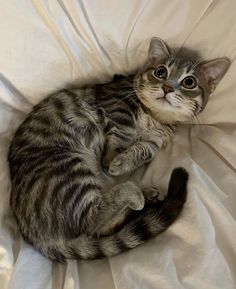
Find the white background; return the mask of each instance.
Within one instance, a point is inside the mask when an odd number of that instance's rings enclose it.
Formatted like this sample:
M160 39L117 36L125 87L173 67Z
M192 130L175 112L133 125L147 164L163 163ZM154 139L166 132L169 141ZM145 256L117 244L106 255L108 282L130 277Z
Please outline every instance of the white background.
M173 289L233 289L236 281L236 157L235 153L236 133L236 64L234 60L236 53L236 1L178 0L167 1L163 0L56 0L0 0L0 175L0 289L50 289L79 289ZM145 60L148 42L152 36L162 37L168 44L179 46L186 45L200 50L206 59L225 56L232 60L231 68L211 98L206 109L199 118L200 125L187 125L180 128L174 141L165 151L160 153L149 168L143 182L166 185L171 169L180 165L186 167L190 173L189 197L181 218L166 232L136 249L107 260L89 261L69 261L67 265L53 264L21 240L16 225L9 209L10 185L7 158L8 146L15 129L23 119L28 111L48 93L70 84L82 84L97 81L101 82L109 79L115 73L122 73L131 71L142 64Z

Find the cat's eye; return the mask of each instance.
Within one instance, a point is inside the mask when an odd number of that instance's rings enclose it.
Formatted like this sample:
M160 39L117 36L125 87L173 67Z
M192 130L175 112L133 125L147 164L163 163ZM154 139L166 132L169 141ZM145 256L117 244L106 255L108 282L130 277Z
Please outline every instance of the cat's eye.
M155 75L153 76L159 79L166 79L168 74L168 72L165 66L159 66L159 67L155 69L153 73Z
M182 80L182 86L187 89L192 89L196 87L197 86L197 82L195 78L191 76L187 77Z

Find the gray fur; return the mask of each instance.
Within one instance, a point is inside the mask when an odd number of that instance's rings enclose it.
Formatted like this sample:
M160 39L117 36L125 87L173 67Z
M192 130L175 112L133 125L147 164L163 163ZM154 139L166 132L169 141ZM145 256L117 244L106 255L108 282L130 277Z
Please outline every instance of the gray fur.
M147 66L136 75L127 77L121 76L115 77L112 82L101 85L60 91L47 97L35 107L18 129L12 141L9 152L9 161L12 183L11 206L23 237L43 254L51 259L63 262L67 258L95 258L113 255L136 246L166 229L178 216L182 209L186 198L187 173L182 169L173 170L166 198L162 201L158 200L158 188L140 188L138 184L129 181L129 175L138 168L148 163L155 157L156 153L166 145L174 134L177 124L196 115L205 107L209 94L222 77L229 65L226 58L202 64L196 52L185 49L174 53L161 39L155 38L151 41ZM192 75L198 80L198 86L192 90L182 88L180 80L183 75ZM156 78L153 73L161 65L168 67L168 78L160 80ZM163 94L163 85L167 85L174 91ZM123 176L124 182L119 182L118 176Z

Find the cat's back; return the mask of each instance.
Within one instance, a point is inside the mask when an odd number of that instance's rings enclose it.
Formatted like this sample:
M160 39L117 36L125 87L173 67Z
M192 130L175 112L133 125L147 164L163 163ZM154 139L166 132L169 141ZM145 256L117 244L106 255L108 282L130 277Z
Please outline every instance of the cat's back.
M59 230L71 233L75 228L68 227L70 216L66 220L67 206L73 206L73 199L77 196L80 191L84 192L92 188L95 196L98 189L99 181L96 176L100 166L100 157L103 150L104 141L99 123L99 117L94 99L93 89L75 89L71 90L64 90L49 96L36 105L18 129L13 139L9 149L8 159L12 183L10 203L23 236L28 240L32 242L33 238L41 238L42 234L58 234ZM61 212L58 216L58 225L54 217L55 211ZM36 227L38 236L33 235Z
M48 145L49 146L70 146L77 145L75 136L79 133L80 130L84 130L86 127L92 129L92 127L99 123L99 118L97 112L94 91L92 88L80 89L62 90L47 97L37 104L19 127L12 141L10 149L10 155L14 147L19 147L23 148L32 145L39 147Z
M40 175L44 174L53 167L62 163L65 171L69 161L78 158L82 155L91 154L91 159L102 152L104 143L95 101L94 93L92 88L86 88L84 89L63 90L49 96L36 105L17 130L12 140L9 150L8 158L10 169L11 177L13 181L13 188L15 184L19 187L22 182L22 178L31 178L31 175Z

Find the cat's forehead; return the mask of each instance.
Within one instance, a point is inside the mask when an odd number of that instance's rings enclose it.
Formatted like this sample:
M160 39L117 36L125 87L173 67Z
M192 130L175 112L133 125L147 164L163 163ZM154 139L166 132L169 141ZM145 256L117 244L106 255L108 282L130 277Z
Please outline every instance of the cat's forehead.
M183 65L187 63L195 63L200 61L198 60L202 60L202 58L201 54L197 51L189 48L183 47L182 48L176 49L172 49L170 52L170 56L174 62L180 64L178 65Z
M180 77L186 75L192 74L194 73L197 66L202 60L202 59L201 55L197 52L193 50L186 48L183 48L179 49L173 49L170 53L169 57L166 60L166 65L172 74L175 74L176 77Z
M194 63L190 62L181 62L181 63L177 61L175 62L167 61L166 64L167 67L169 72L169 76L171 73L171 75L179 78L179 77L192 74L194 73L194 69L195 67Z
M188 48L182 47L184 48L176 49L172 49L170 53L168 60L167 58L168 65L173 67L173 66L177 69L181 70L181 69L186 71L188 72L193 69L194 69L195 66L202 61L202 58L199 52L196 51Z

